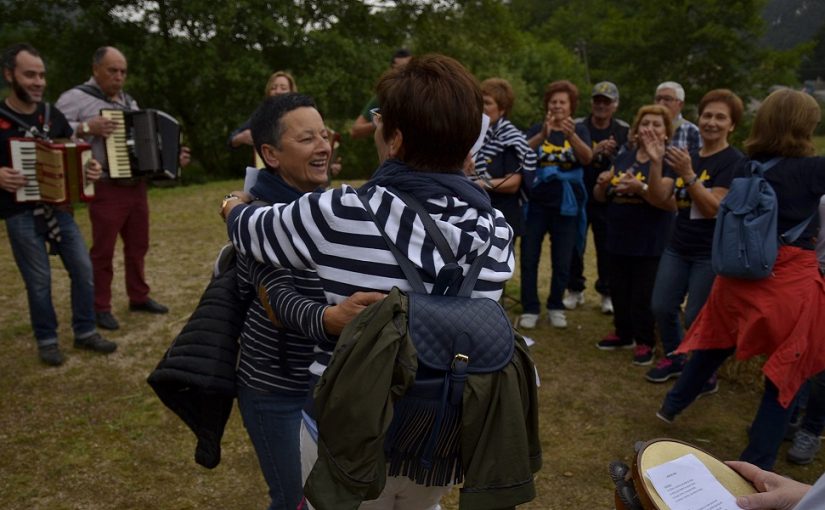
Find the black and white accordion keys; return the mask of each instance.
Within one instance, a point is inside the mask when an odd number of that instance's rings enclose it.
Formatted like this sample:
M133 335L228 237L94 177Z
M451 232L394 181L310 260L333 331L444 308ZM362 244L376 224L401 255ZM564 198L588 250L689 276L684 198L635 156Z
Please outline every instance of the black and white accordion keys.
M178 122L171 116L161 111L152 109L128 111L113 109L101 109L100 115L116 122L118 127L105 141L109 175L113 180L146 176L156 179L177 179L179 175L178 159L180 147L180 127Z
M56 204L74 203L81 201L91 201L94 196L94 183L86 179L85 169L92 156L91 145L84 143L76 143L66 140L47 141L33 138L10 138L9 145L12 167L21 171L27 183L15 193L16 202L44 202Z

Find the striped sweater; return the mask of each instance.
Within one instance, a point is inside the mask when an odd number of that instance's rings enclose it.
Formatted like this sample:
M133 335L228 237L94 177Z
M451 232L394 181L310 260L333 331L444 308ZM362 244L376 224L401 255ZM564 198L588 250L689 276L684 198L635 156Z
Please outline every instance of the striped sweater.
M409 292L411 288L353 187L344 186L322 193L307 194L292 203L260 208L240 206L234 208L227 221L228 235L238 250L260 262L290 269L314 269L320 277L327 302L336 304L357 291L390 291L394 286ZM514 265L512 231L500 212L481 214L465 202L453 196L440 196L428 200L423 204L451 246L458 261L466 271L475 258L491 243L490 258L482 269L473 293L473 297L486 297L496 300L500 297L504 282L511 277ZM385 187L377 185L366 191L371 208L393 242L421 272L425 285L429 291L437 273L444 263L431 241L426 238L424 227L413 211Z

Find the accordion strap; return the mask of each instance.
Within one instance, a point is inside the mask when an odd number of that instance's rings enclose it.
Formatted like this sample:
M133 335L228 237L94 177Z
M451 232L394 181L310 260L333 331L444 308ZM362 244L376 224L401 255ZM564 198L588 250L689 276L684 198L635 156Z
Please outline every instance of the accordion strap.
M7 105L4 108L0 108L0 115L4 116L9 120L17 124L25 131L34 137L45 140L48 140L48 134L51 112L51 104L47 102L43 104L45 109L43 126L40 128L30 125L12 112Z

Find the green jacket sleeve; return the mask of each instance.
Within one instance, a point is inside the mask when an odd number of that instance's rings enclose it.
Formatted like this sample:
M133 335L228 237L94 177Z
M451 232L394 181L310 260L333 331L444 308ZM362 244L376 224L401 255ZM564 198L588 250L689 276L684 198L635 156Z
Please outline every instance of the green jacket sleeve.
M362 500L377 498L386 483L386 464L384 456L384 439L393 415L393 404L413 383L417 367L416 352L407 334L407 301L396 288L385 299L368 307L342 332L330 363L315 389L315 396L319 431L318 458L305 485L305 495L317 510L334 510L356 509Z

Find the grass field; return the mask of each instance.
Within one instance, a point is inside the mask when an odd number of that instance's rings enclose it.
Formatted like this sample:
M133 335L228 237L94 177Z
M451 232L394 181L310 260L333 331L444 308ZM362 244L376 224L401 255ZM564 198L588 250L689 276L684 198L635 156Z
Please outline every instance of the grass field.
M47 368L38 361L30 328L24 286L9 251L5 228L0 233L0 279L0 343L5 353L0 362L0 509L264 509L267 503L265 484L237 412L233 412L224 437L222 463L211 472L193 463L194 437L180 420L161 404L144 381L195 306L209 276L215 254L226 238L217 210L224 193L241 185L240 180L180 188L150 190L152 225L147 271L154 298L172 308L170 314L158 317L128 312L123 280L122 255L116 257L113 310L123 326L108 337L120 343L118 351L109 357L72 350L67 276L58 259L53 259L54 298L59 312L61 343L69 359L61 368ZM745 431L755 411L761 393L758 362L730 363L722 371L720 392L693 405L670 427L653 416L669 384L653 385L642 380L644 369L631 366L629 352L603 353L593 344L612 327L610 318L598 312L596 295L588 288L585 307L568 313L569 329L553 330L544 323L531 336L537 341L533 351L542 381L540 391L544 468L537 475L538 498L524 509L612 509L612 487L605 470L612 459L630 461L634 441L668 436L689 441L725 459L736 458L746 443ZM808 467L785 464L784 444L777 471L811 483L825 470L825 454ZM76 218L88 240L89 224L86 209L78 209ZM541 270L542 296L546 292L549 269L546 255ZM593 252L588 250L587 271L592 283ZM510 296L518 296L517 276L507 289ZM444 507L457 508L454 493Z

